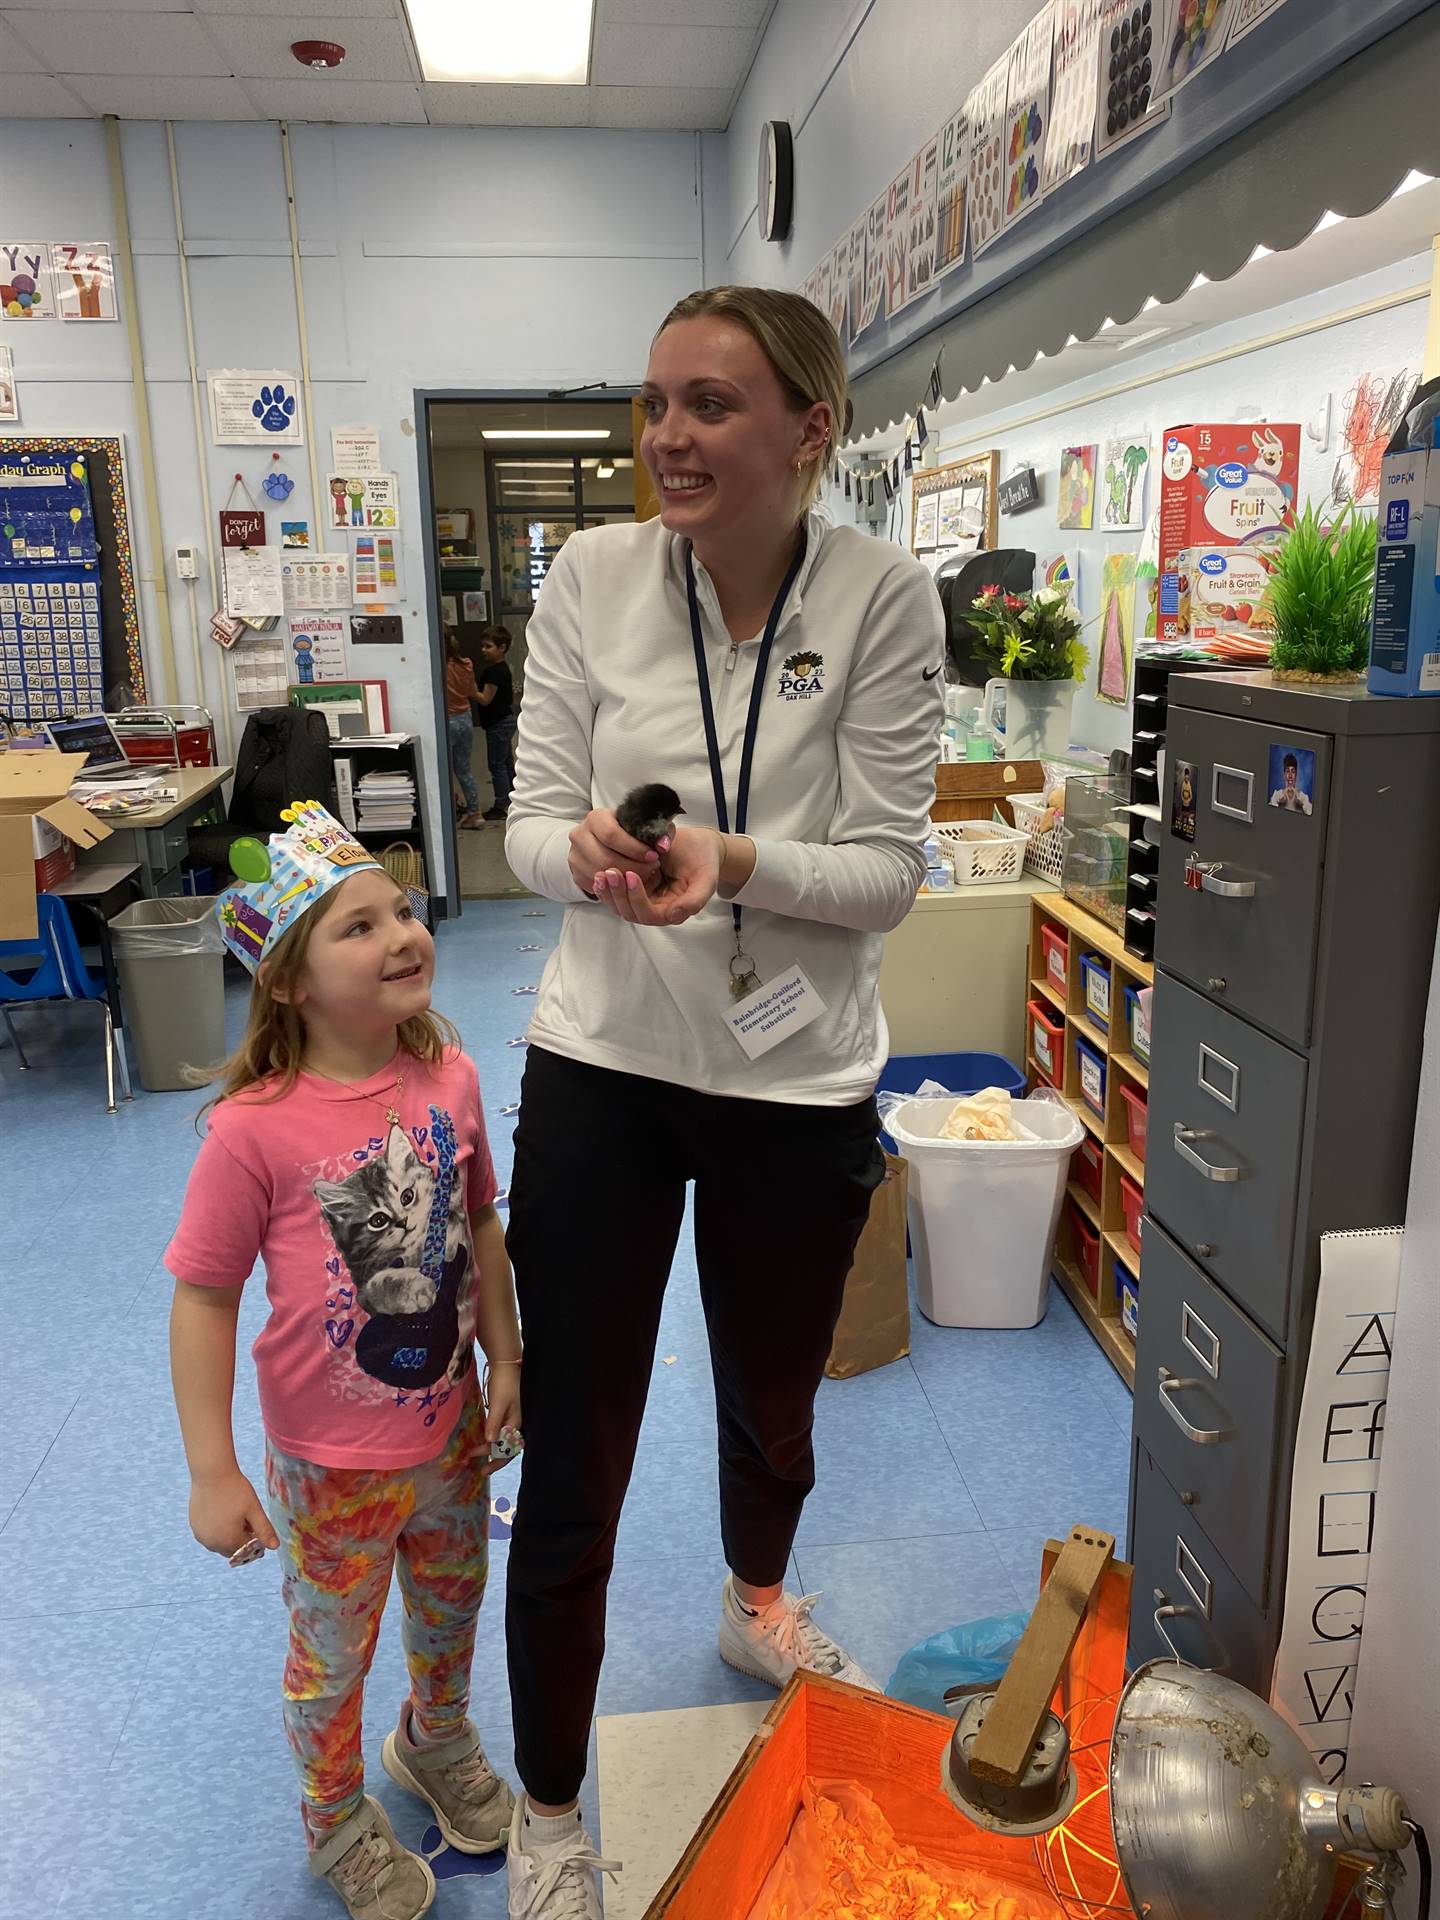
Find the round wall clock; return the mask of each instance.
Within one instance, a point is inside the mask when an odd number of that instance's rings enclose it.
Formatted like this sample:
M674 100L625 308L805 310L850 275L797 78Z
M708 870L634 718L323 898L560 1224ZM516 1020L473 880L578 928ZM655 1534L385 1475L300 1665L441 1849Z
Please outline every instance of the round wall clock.
M761 236L766 241L781 242L789 239L792 225L794 176L793 143L790 125L787 121L768 121L762 127L760 140L758 194L758 217Z

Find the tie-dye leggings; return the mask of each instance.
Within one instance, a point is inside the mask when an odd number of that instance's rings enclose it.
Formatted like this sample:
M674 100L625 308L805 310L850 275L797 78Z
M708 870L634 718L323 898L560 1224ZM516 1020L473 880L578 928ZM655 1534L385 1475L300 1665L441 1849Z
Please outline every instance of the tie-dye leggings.
M415 1712L423 1735L439 1741L460 1733L466 1721L476 1621L487 1580L489 1501L482 1402L474 1392L443 1453L431 1462L391 1472L320 1467L267 1446L266 1479L269 1512L280 1539L283 1591L290 1618L289 1650L283 1677L283 1714L301 1785L302 1811L310 1846L315 1846L359 1809L364 1787L361 1729L364 1682L373 1658L393 1569L397 1564L404 1606L403 1639Z

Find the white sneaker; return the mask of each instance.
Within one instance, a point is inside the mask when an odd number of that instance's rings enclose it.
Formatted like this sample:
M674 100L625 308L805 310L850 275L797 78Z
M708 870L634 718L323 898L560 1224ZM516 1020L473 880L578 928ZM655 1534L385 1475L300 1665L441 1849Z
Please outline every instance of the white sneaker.
M732 1576L726 1578L722 1599L722 1617L718 1638L720 1656L736 1670L782 1689L797 1670L813 1671L871 1691L881 1691L872 1678L843 1649L816 1626L810 1614L821 1597L818 1593L800 1598L787 1592L757 1615L748 1613L737 1600Z
M597 1874L618 1874L621 1863L600 1858L578 1817L572 1830L558 1841L535 1842L525 1828L526 1796L521 1795L516 1801L508 1846L509 1920L603 1920Z

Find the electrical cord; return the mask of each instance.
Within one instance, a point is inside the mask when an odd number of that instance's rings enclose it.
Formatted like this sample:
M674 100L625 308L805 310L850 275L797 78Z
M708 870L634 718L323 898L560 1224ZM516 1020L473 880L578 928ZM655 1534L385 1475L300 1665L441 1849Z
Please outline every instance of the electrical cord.
M1432 1864L1428 1841L1424 1827L1412 1820L1408 1822L1416 1850L1419 1870L1418 1905L1418 1920L1429 1920L1432 1885Z

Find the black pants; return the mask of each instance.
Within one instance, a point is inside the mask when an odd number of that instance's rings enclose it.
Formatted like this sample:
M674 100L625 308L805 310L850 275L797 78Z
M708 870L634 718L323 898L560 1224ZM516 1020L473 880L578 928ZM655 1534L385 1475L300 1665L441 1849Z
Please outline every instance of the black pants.
M782 1580L805 1498L813 1487L812 1410L857 1242L883 1171L873 1100L845 1108L796 1106L723 1098L571 1061L532 1046L527 1060L516 1146L508 1240L524 1329L524 1468L508 1564L507 1629L517 1771L529 1793L545 1804L567 1803L581 1784L604 1644L606 1589L649 1385L663 1298L683 1215L687 1181L695 1181L694 1238L716 1390L723 1548L730 1568L749 1585Z

